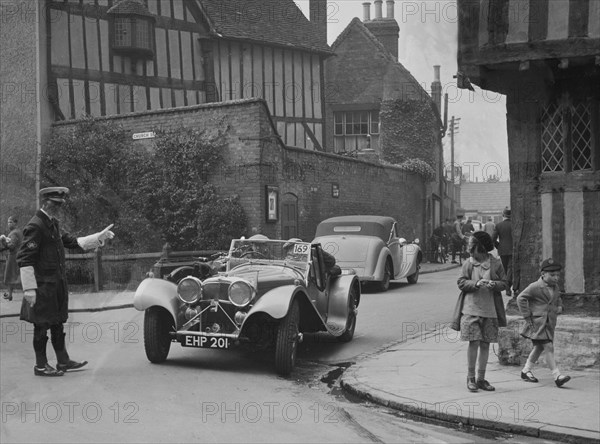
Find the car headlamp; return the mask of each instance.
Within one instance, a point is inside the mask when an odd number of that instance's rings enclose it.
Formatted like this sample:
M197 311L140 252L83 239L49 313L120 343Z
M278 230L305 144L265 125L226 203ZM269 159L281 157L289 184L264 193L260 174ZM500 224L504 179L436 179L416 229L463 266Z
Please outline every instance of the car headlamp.
M228 295L230 302L234 305L238 307L243 307L249 304L254 296L255 292L254 288L247 282L243 280L238 280L230 284L228 291Z
M193 304L197 302L200 298L202 293L202 283L197 277L189 276L182 279L177 286L177 291L179 299L185 303L189 304Z

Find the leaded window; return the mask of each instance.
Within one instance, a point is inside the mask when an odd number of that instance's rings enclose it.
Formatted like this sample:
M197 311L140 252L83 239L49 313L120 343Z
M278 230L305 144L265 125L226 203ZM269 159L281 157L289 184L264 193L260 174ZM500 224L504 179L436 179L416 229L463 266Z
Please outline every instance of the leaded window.
M600 130L599 101L585 100L580 101L574 100L567 95L563 95L559 100L547 105L542 111L541 146L542 173L559 172L573 172L590 171L598 169L598 158L600 151L600 142L598 136Z

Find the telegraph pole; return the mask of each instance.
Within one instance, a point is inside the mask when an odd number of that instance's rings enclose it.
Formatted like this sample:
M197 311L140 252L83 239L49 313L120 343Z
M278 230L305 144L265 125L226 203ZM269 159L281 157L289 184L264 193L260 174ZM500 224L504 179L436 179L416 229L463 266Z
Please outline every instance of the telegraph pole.
M451 155L451 182L452 186L451 207L451 211L453 219L455 216L455 202L456 198L455 185L455 177L454 146L455 134L457 134L459 129L459 123L461 119L454 116L452 116L449 129L450 129Z

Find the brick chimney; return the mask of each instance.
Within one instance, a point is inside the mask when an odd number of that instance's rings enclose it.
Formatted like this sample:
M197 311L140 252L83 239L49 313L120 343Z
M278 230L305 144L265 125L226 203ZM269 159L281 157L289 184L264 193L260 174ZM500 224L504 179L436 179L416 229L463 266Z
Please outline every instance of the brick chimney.
M315 23L318 29L317 33L319 39L322 43L327 44L327 0L309 0L309 18L311 22Z
M363 5L363 22L371 21L370 20L370 9L371 3L369 2L365 2L361 5Z
M434 65L434 79L431 85L431 93L432 99L436 105L441 117L442 110L441 109L441 105L442 87L440 79L440 65Z
M383 45L393 56L397 61L398 57L398 44L400 28L394 16L394 0L387 0L387 15L384 19L382 16L382 8L383 0L374 0L375 12L375 18L371 20L367 18L367 4L363 2L364 14L364 24L377 38Z

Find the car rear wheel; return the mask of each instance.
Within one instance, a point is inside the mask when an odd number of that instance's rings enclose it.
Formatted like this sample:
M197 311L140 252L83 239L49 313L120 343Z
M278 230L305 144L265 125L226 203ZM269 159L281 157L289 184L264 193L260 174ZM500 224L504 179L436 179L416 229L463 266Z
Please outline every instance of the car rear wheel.
M409 284L415 284L418 282L420 269L420 264L417 264L416 272L411 275L407 276L407 280Z
M339 342L350 342L353 338L355 330L357 317L356 318L357 302L357 289L353 286L350 292L349 297L349 310L346 325L346 329L344 333L337 338Z
M145 350L148 360L153 363L160 363L166 360L170 349L171 341L170 331L174 330L174 321L171 315L165 308L154 306L149 308L145 311L144 324L144 342Z
M386 292L389 288L391 279L393 275L393 266L391 260L387 259L384 271L383 279L376 283L378 291L382 292Z
M277 373L283 376L289 375L293 369L295 365L299 332L299 321L300 315L298 302L294 300L288 313L279 324L276 341L275 360L275 365Z

